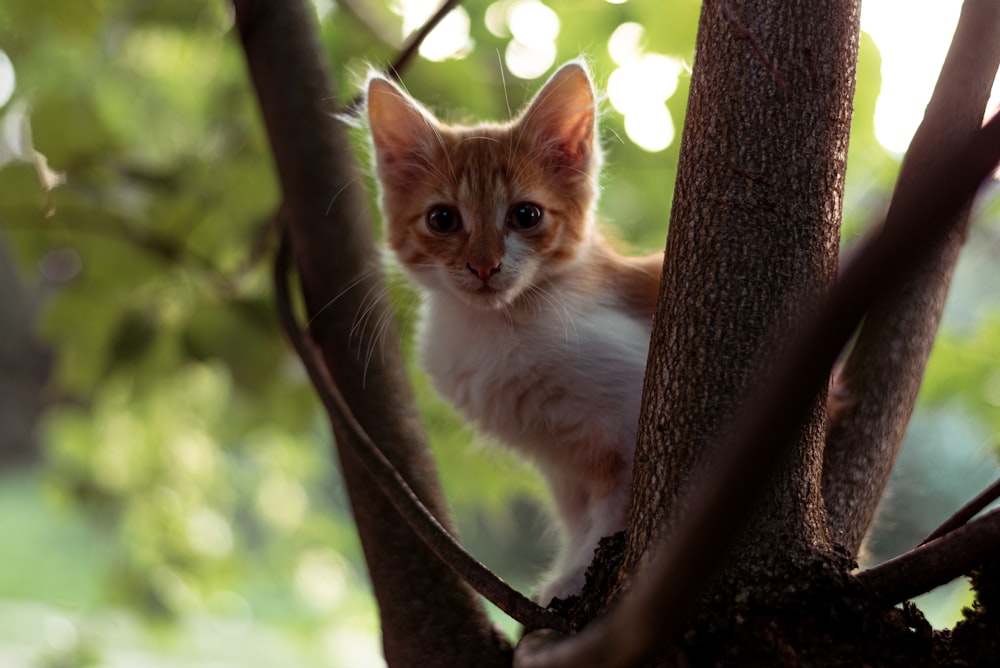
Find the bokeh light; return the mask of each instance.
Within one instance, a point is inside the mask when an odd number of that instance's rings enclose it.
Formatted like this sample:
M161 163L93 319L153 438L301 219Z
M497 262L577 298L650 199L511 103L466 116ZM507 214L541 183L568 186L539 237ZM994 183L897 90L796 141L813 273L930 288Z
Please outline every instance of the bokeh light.
M867 0L862 6L861 28L872 37L879 49L881 57L882 84L874 119L876 138L883 147L896 154L903 154L922 119L958 20L962 2L957 0ZM991 101L987 108L992 111L1000 99L1000 88L994 85Z
M16 85L15 71L12 63L6 53L0 48L0 107L3 107L11 98L14 92Z
M680 60L661 54L642 52L643 29L636 24L627 23L614 30L608 46L612 58L620 65L610 75L607 86L608 97L613 107L625 116L625 133L638 146L649 152L662 151L671 145L675 138L675 126L665 103L676 91L680 74L684 71L684 65Z
M559 17L556 12L539 0L501 0L491 4L486 10L484 21L488 30L495 36L510 39L504 51L504 61L508 70L517 78L528 80L538 78L550 69L555 63L557 53L556 42L561 26Z
M421 44L419 52L422 57L437 62L453 58L462 58L472 50L474 44L470 36L471 20L466 10L460 5L447 14ZM407 38L415 31L422 27L438 8L438 2L434 0L401 0L394 10L401 16L403 37Z

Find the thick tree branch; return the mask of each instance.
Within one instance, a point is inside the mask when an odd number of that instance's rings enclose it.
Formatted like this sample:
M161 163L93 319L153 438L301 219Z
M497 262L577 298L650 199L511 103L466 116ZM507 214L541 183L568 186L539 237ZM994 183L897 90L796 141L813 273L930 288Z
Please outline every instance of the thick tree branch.
M668 238L643 394L626 557L620 580L629 578L634 566L661 533L672 535L689 511L690 493L728 441L738 411L754 400L762 379L769 376L776 353L787 345L787 336L829 291L837 272L837 250L859 35L860 0L832 3L755 0L714 0L703 3ZM816 384L803 396L812 406L809 420L795 423L794 456L780 459L783 467L752 511L747 529L740 534L739 554L716 584L723 589L760 583L759 571L783 572L792 562L831 553L820 487L824 427L825 384Z
M1000 554L1000 509L995 509L986 515L880 565L859 573L856 578L879 599L887 603L897 603L919 595L964 575Z
M282 213L300 277L314 341L320 347L327 368L350 405L350 410L427 508L451 531L440 488L400 358L396 330L390 326L379 329L380 353L364 360L354 352L355 318L362 311L372 313L372 322L391 323L391 314L384 300L367 206L345 130L330 114L325 102L335 98L319 44L311 6L303 0L234 0L237 26L268 134L283 194ZM476 595L405 525L352 450L342 446L351 436L338 427L335 431L343 473L381 614L384 652L390 666L502 666L509 661Z
M950 280L968 226L969 202L953 211L948 233L919 270L871 308L855 344L838 377L838 390L847 398L831 427L824 456L823 484L830 524L836 540L856 554L875 513L911 414L939 322ZM896 212L917 188L935 187L926 176L935 172L942 155L967 139L981 126L985 105L1000 62L1000 4L994 0L967 0L932 98L904 162L889 211L887 225L907 226L912 221Z
M283 238L274 266L275 298L280 321L284 330L306 369L310 379L338 432L347 434L344 444L351 449L400 515L445 564L486 598L529 630L549 628L567 632L571 630L567 622L551 611L541 607L512 588L469 553L440 523L422 503L399 473L352 415L344 399L323 366L318 353L299 327L292 311L288 283L290 256L287 238Z
M1000 116L996 117L956 150L944 152L913 188L901 194L892 212L895 217L859 248L855 261L847 267L823 306L781 357L775 372L730 432L733 436L699 486L677 530L659 543L646 567L636 574L632 586L616 609L573 636L560 641L537 636L517 648L514 664L519 668L611 668L637 665L658 642L670 641L728 549L755 496L771 481L768 473L776 468L789 451L793 434L809 412L815 389L825 383L832 366L866 311L920 268L953 231L956 215L1000 160ZM882 572L890 584L880 584L878 573L864 578L877 591L889 591L898 576L891 569ZM965 531L976 524L979 533L982 519L952 533L957 541L974 542Z

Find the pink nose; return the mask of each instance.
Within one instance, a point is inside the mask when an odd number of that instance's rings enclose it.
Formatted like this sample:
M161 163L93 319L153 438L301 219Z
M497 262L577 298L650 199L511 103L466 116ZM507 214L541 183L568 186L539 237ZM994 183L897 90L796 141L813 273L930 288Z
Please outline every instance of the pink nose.
M501 268L501 263L485 262L467 262L467 268L484 282L488 281L491 277L500 272Z

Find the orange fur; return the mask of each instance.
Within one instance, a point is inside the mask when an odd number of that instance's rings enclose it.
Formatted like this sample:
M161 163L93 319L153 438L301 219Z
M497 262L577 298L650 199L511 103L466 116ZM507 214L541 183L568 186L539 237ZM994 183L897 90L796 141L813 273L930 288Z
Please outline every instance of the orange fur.
M523 113L510 123L468 127L444 125L389 81L376 77L369 82L368 110L389 244L404 268L426 289L427 300L420 336L423 360L438 390L482 428L534 460L546 475L568 535L559 576L544 589L543 600L578 592L598 539L624 528L634 453L634 440L651 322L656 302L662 254L635 259L619 255L604 241L593 221L601 156L597 140L594 90L584 66L573 62L557 71Z

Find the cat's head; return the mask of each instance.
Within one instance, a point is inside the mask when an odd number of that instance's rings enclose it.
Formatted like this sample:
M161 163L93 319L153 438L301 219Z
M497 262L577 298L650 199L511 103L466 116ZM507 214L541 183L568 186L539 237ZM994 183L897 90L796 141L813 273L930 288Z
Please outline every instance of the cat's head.
M396 85L376 75L368 83L367 108L389 244L404 267L425 287L459 297L472 307L491 310L514 304L521 296L570 271L593 233L593 212L601 157L596 132L595 94L588 72L582 64L573 61L557 71L524 110L511 123L453 127L440 122Z

